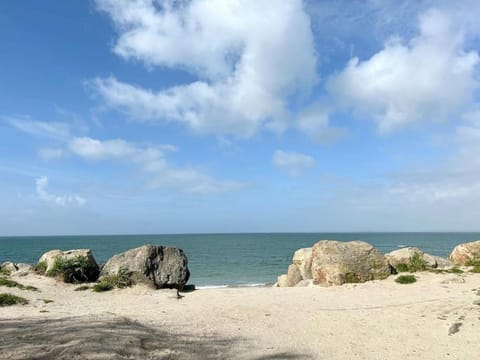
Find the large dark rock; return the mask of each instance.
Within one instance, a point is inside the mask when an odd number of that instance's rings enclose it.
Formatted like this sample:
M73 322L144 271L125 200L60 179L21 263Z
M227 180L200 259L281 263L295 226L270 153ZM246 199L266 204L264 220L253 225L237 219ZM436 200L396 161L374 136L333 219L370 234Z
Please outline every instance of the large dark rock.
M114 275L123 270L128 271L131 275L131 279L133 283L143 283L155 288L178 288L182 289L189 279L190 273L188 267L188 260L183 250L177 248L158 245L143 245L143 246L115 255L107 261L101 272L101 277L108 275Z

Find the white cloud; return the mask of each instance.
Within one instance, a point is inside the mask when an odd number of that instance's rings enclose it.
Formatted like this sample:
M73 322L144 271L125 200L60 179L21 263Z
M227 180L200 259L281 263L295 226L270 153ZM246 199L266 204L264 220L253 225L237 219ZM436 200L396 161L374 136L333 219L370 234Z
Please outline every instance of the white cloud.
M82 206L86 204L86 199L78 195L74 194L60 195L56 195L52 194L47 191L48 183L49 182L47 177L41 177L36 180L36 192L39 199L46 202L61 206L73 205Z
M181 168L173 166L169 163L165 157L165 151L170 151L175 148L169 147L140 147L136 145L120 139L110 140L103 141L86 137L78 137L71 140L68 145L71 152L76 155L89 160L113 160L122 161L133 164L141 171L147 175L149 185L153 188L167 187L176 189L183 192L200 194L225 192L235 190L244 186L241 183L232 181L220 181L216 180L210 176L192 168Z
M3 117L8 123L17 129L31 135L40 136L46 137L54 139L67 139L70 135L70 124L63 122L46 122L38 121L34 120L27 116L10 116L6 117Z
M290 176L296 177L300 175L303 171L314 166L315 162L314 158L308 155L303 154L295 152L288 152L280 150L276 150L273 155L272 161L275 166L281 170L286 172Z
M285 128L289 116L288 105L289 97L308 93L316 80L316 59L309 17L305 12L301 0L284 1L280 0L267 1L245 0L227 1L221 0L181 2L165 1L130 1L97 0L98 7L108 13L116 25L119 36L113 51L124 58L143 61L148 67L158 66L187 70L198 77L198 81L158 91L149 90L121 82L112 77L104 79L98 78L90 83L95 91L102 96L108 105L125 112L133 118L154 121L176 121L184 124L196 132L247 137L253 134L259 127L264 126L277 130Z
M350 107L359 113L372 117L376 121L381 132L388 132L419 121L443 119L456 114L471 103L474 92L478 86L475 73L480 60L477 52L464 50L464 34L446 13L436 10L431 10L420 17L419 34L407 43L403 43L400 39L391 39L385 44L385 48L364 62L354 57L344 70L330 79L328 86L331 95L345 106Z

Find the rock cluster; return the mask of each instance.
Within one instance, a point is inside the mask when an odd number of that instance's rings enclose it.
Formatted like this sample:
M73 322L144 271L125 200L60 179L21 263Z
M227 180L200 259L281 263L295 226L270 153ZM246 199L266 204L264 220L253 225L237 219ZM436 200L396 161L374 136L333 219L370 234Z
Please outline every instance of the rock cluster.
M95 281L110 276L115 276L121 271L128 273L132 284L141 283L146 284L154 288L173 288L182 289L188 281L190 274L188 267L188 260L183 250L177 248L158 245L145 245L140 247L115 255L106 262L101 271L90 249L81 249L64 251L58 250L52 250L42 255L39 260L37 267L41 264L42 270L47 275L54 270L57 259L70 260L76 259L80 256L84 258L84 262L89 269L94 269L95 276L87 281ZM11 270L15 264L6 263L6 269Z
M362 241L343 242L328 240L321 240L311 248L303 248L296 251L293 256L292 263L288 268L287 274L280 275L275 286L285 287L317 285L326 286L341 285L345 283L354 283L385 278L401 269L417 266L421 269L429 269L447 270L452 268L456 265L469 265L480 260L480 241L462 244L457 246L450 255L448 259L428 254L415 247L408 247L396 250L383 255L371 245ZM413 260L417 260L417 264L412 264Z

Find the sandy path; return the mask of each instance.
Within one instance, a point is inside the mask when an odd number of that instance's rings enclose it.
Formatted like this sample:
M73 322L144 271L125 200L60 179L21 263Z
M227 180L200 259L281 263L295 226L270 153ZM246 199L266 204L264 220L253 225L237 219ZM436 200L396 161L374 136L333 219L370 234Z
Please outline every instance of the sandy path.
M51 279L33 275L15 279L23 284L38 286L42 292L34 292L2 288L0 292L8 292L23 296L31 300L29 305L0 308L0 358L11 359L31 358L36 359L66 358L113 359L141 358L150 359L305 359L477 359L480 353L480 305L474 304L480 300L480 275L468 274L463 276L423 273L416 284L404 285L395 284L392 277L386 280L328 288L241 288L200 290L186 294L182 300L176 300L175 291L166 290L156 291L141 286L104 293L74 292L75 286L58 283ZM43 299L54 300L48 304Z

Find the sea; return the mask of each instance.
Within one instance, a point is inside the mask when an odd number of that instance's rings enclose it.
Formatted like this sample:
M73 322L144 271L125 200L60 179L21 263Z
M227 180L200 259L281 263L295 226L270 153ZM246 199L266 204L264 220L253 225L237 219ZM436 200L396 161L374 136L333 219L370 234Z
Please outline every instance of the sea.
M296 249L310 247L319 240L336 240L341 241L362 240L370 243L383 253L407 246L415 246L430 254L447 257L456 245L480 239L480 233L453 232L449 233L430 233L426 232L416 233L376 233L281 233L205 234L145 235L52 236L0 237L0 263L7 261L35 264L43 253L53 249L65 250L83 248L91 249L98 263L105 263L111 256L145 244L152 244L178 247L184 250L188 258L191 275L189 283L201 288L260 286L273 284L279 275L286 273Z

